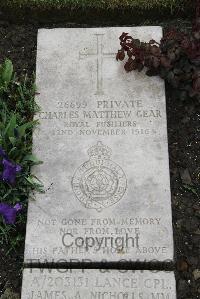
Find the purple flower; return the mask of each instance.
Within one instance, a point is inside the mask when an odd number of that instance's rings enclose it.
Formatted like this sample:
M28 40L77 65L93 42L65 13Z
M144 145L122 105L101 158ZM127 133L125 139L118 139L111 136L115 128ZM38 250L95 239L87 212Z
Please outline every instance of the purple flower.
M22 204L18 203L13 207L8 204L4 203L0 203L0 215L2 215L4 219L6 224L14 224L16 220L16 217L17 213L21 211L22 209Z
M20 165L14 164L10 161L4 158L2 162L2 163L4 167L2 174L0 177L3 181L7 181L6 182L11 184L12 186L15 182L16 176L17 173L21 171L21 169L22 169Z
M0 145L0 157L6 158L7 157L6 154L5 150L3 150L3 149Z

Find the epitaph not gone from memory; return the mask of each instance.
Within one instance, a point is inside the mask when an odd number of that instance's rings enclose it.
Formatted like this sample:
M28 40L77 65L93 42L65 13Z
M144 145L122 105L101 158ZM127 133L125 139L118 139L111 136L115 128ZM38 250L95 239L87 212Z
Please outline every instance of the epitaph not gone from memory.
M149 261L154 260L163 261L173 259L173 246L169 173L165 96L164 83L158 78L147 78L144 73L126 73L122 63L116 62L115 55L119 47L119 37L123 31L128 32L133 36L146 41L153 39L159 41L162 35L161 27L139 27L137 28L90 28L39 30L37 56L37 85L39 94L36 99L42 110L37 116L40 121L40 127L34 134L34 151L44 163L35 169L35 173L43 182L46 190L45 194L36 194L36 200L29 203L25 256L26 261L33 260L55 262L60 260L77 262L88 261L99 262L104 259L110 262L119 261Z

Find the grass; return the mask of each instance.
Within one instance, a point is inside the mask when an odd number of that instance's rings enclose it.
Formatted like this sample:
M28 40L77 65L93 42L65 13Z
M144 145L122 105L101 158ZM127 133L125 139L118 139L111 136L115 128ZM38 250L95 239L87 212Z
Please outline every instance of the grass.
M128 8L144 10L156 9L160 10L163 9L167 9L171 11L175 11L176 9L180 10L187 11L187 8L192 7L193 0L135 0L3 0L0 7L22 7L20 8L26 7L43 8L47 9L54 8L69 8L73 9L80 8L87 9L87 8L110 9L123 8L127 9Z

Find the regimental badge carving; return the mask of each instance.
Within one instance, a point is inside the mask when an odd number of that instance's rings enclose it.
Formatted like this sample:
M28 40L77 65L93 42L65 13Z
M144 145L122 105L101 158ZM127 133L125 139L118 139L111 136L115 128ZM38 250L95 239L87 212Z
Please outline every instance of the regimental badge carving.
M104 208L106 208L115 204L124 196L127 186L127 180L124 172L121 167L112 161L110 159L112 152L110 148L104 145L99 141L97 145L93 146L88 150L88 154L90 159L81 165L77 170L74 175L72 179L72 188L75 194L78 199L86 208L91 209L95 209L100 212Z

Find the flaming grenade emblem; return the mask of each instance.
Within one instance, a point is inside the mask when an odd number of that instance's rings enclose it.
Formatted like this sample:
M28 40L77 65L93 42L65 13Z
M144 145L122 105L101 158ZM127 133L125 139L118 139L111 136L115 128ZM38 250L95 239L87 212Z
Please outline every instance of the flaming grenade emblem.
M72 188L76 196L81 203L87 208L91 209L95 209L100 212L101 212L103 208L106 208L113 205L119 201L123 197L127 187L127 180L124 172L121 167L112 161L110 159L112 152L110 148L104 145L99 141L96 145L92 147L88 150L88 154L90 159L81 165L77 170L74 175L72 179Z

